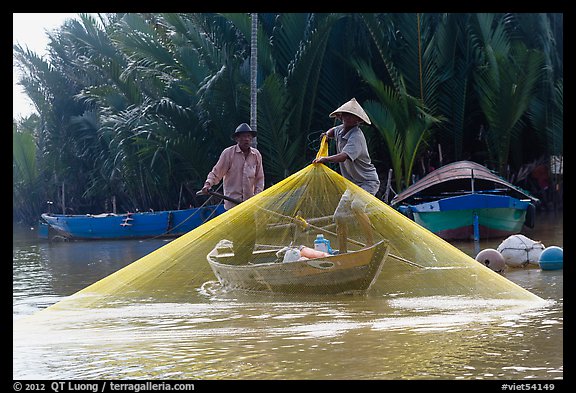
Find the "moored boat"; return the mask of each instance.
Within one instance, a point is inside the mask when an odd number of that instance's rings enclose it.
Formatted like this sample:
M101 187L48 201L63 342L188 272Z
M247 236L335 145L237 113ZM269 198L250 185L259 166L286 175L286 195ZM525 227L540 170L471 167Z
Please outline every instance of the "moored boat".
M521 231L523 226L534 227L535 207L539 200L520 188L513 185L480 164L469 161L459 161L444 166L430 173L396 196L391 202L392 206L435 234L447 240L455 240L505 237Z
M252 260L245 264L238 264L232 246L223 246L221 241L207 256L208 262L222 286L227 289L273 293L292 294L324 294L361 293L367 291L376 280L388 255L389 249L389 243L384 239L374 245L346 253L308 259L304 258L286 262L278 255L279 247L256 245L252 255Z
M139 239L157 237L177 237L186 233L225 211L223 205L220 204L187 209L151 212L142 212L118 214L106 213L95 215L90 214L82 215L68 215L45 213L41 215L42 220L49 226L40 232L49 238L58 237L69 240L86 240Z

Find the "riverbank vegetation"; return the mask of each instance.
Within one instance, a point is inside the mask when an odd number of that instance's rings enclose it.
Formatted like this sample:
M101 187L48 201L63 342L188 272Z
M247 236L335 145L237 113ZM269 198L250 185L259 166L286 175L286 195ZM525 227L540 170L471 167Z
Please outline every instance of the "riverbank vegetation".
M427 14L405 13L285 13L257 15L257 146L263 156L267 187L311 163L319 144L319 133L335 124L328 114L354 96L363 106L374 123L363 127L384 188L390 172L392 189L399 192L434 167L461 159L472 159L519 183L527 165L563 154L563 15L527 13L495 14L449 13ZM12 53L23 75L20 82L39 113L13 121L13 219L33 223L47 208L68 213L173 209L200 204L195 195L223 148L232 144L231 134L239 123L250 121L252 14L79 14L79 20L69 20L49 35L49 55L44 58L16 44Z

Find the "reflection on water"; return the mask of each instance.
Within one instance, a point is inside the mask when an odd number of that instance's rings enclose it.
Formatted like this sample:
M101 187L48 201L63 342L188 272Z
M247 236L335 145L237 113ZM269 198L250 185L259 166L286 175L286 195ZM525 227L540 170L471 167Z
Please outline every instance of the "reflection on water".
M27 315L53 304L65 297L74 293L101 279L167 243L167 240L152 239L148 240L81 242L32 242L21 234L17 234L13 247L13 306L15 318L20 315Z
M218 299L196 304L149 304L97 310L87 313L79 311L56 312L42 321L44 328L14 332L14 364L19 366L14 378L67 378L239 379L473 379L562 378L562 341L550 340L561 321L555 301L548 301L543 304L451 298L392 299L350 298L337 301L300 302L271 300L223 302Z
M37 311L77 291L163 245L167 241L84 242L48 244L24 241L14 243L13 285L14 325L13 378L18 379L393 379L467 379L504 380L563 379L563 271L542 271L536 268L508 270L505 277L545 299L541 302L466 298L461 296L409 297L382 295L376 291L363 296L352 296L303 298L229 293L222 290L216 281L208 280L188 303L144 303L86 310L52 310L33 315ZM531 238L562 246L562 231L551 219L546 240L527 234Z

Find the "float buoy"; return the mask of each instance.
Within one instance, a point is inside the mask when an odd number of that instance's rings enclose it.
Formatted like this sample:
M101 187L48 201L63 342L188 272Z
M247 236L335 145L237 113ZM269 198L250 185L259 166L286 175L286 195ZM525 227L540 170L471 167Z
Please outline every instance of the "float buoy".
M539 258L539 265L542 270L558 270L563 268L563 248L556 246L549 246L543 250Z
M501 253L504 258L506 265L513 267L524 267L531 265L538 266L538 261L541 254L545 247L541 242L532 240L525 236L520 234L510 236L506 239L497 247L497 251Z
M504 258L500 252L494 249L489 248L479 252L476 257L476 260L492 270L498 273L502 273L505 269L506 266Z

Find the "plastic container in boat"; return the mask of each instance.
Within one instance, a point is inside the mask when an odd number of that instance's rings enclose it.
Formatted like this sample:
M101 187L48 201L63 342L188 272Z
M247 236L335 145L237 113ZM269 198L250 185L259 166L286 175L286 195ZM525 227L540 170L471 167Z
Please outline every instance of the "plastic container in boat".
M328 239L324 238L323 234L318 234L317 237L314 242L314 249L318 251L322 251L329 254L332 254L332 250L331 247L330 242Z

